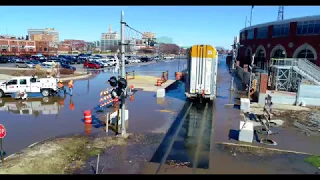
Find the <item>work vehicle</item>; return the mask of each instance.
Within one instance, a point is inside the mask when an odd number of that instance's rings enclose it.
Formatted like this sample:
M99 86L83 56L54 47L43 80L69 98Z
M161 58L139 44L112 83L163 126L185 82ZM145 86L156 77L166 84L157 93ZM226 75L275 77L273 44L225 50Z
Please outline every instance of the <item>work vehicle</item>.
M192 99L196 98L213 100L216 96L217 92L217 83L218 57L218 52L213 46L209 45L193 45L188 51L187 66L187 70L185 76L186 85L185 92L186 97Z
M0 98L6 95L10 95L17 92L17 91L31 93L40 93L45 97L52 95L55 95L57 92L57 83L59 79L53 78L38 78L30 76L19 76L21 77L16 77L9 80L8 81L0 82Z
M87 60L87 61L84 62L84 66L83 67L96 69L100 69L101 68L100 65L94 62L91 62Z
M19 68L35 68L36 64L35 64L30 61L17 61L15 64L16 67Z

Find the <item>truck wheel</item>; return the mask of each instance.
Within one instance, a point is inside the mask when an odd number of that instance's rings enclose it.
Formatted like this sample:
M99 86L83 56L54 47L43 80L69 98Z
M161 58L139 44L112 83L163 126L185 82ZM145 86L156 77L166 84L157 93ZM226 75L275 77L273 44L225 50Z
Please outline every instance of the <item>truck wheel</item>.
M1 89L0 91L0 97L1 99L4 95L4 93Z
M41 93L44 97L48 97L50 93L49 94L49 90L45 89L41 91Z

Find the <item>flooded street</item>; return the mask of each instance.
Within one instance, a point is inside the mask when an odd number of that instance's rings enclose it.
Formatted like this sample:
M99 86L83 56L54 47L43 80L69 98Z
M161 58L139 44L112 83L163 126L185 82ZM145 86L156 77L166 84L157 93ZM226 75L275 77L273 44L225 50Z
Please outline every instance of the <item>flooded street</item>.
M133 137L129 139L127 145L115 145L105 150L100 156L100 160L102 168L100 173L104 174L115 173L145 173L149 174L160 173L189 173L193 174L204 173L299 173L313 173L318 170L311 165L304 162L307 155L303 155L280 153L271 153L267 150L262 153L252 150L230 147L220 144L226 142L238 144L235 140L229 139L229 130L238 130L241 118L239 109L232 104L239 104L239 98L245 96L241 91L243 87L236 77L235 82L238 91L229 92L231 75L223 59L219 59L218 92L217 97L213 103L201 104L195 102L191 109L186 113L191 102L186 101L184 93L185 86L183 82L177 81L167 89L165 99L157 99L154 92L137 91L132 99L126 101L129 112L129 123L127 132L133 133ZM75 81L75 89L72 99L69 95L65 97L45 98L29 98L26 103L6 98L2 98L0 115L4 117L1 123L6 126L8 132L4 142L4 151L9 155L19 151L33 143L58 136L62 136L74 134L82 134L91 130L92 135L105 136L103 130L94 126L86 127L83 122L83 110L91 109L93 117L104 117L93 110L99 105L100 91L110 86L105 82L113 75L112 70L103 70L101 71L92 71L97 75L87 80ZM305 136L297 136L296 131L278 128L278 132L286 136L273 135L279 145L273 148L299 150L299 145L302 151L311 150L317 152L318 150L312 142L318 142L314 139L309 139ZM128 67L127 71L135 71L139 75L152 75L152 71L161 75L162 71L169 70L169 79L174 79L174 72L184 67L186 60L176 60L132 67ZM93 173L91 165L96 163L96 155L87 162L83 170L77 173L84 174ZM290 132L298 143L290 146L286 141ZM167 155L163 167L158 169L159 165ZM171 152L166 152L172 142ZM257 141L251 144L261 146ZM74 103L74 109L68 106ZM184 114L187 114L186 118L182 121ZM177 138L173 136L177 130ZM181 129L177 128L181 122ZM141 143L139 137L143 137ZM178 168L175 164L180 164Z
M96 75L88 80L76 80L74 83L74 92L72 98L68 95L59 97L49 98L34 98L30 97L27 102L23 104L19 101L14 100L10 98L1 98L0 109L1 123L7 128L7 135L3 140L3 146L6 156L19 151L36 142L41 141L58 136L62 136L80 133L84 133L85 127L83 120L83 110L92 110L92 115L97 116L93 109L99 105L100 94L101 90L108 88L109 84L106 83L109 78L115 74L112 69L96 70L92 72ZM184 99L167 96L164 101L157 102L155 93L139 91L135 93L134 101L127 100L129 113L129 127L128 132L165 132L172 122L176 112L180 110L184 103ZM186 62L186 60L174 60L145 65L134 66L126 68L126 72L135 70L138 74L140 71L142 75L147 74L156 76L161 75L161 71L169 70L169 79L174 79L174 74L180 65L180 71ZM92 134L102 132L101 128L96 128L92 127ZM74 108L70 107L70 103L74 105Z

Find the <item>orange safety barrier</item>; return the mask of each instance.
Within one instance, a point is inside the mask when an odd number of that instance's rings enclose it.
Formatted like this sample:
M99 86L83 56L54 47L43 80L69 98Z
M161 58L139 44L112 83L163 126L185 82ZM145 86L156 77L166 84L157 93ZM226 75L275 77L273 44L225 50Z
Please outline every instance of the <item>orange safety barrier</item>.
M92 119L91 110L85 110L84 113L84 120L85 124L92 124Z
M134 100L134 95L133 93L130 97L130 102L133 102Z
M177 80L181 80L182 74L181 72L175 72L175 79Z
M157 84L155 85L160 86L161 86L162 82L162 81L159 77L157 80Z
M107 95L107 96L100 98L99 102L100 101L101 102L106 100L112 97L110 96L112 95Z
M92 124L85 124L85 133L86 135L90 135L92 132Z

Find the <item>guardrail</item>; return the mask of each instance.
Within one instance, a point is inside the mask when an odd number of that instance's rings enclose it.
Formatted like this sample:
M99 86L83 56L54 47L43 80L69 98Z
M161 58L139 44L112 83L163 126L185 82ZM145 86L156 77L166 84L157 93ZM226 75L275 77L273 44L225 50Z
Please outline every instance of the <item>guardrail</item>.
M135 71L134 70L130 72L126 72L126 79L127 81L131 79L135 79Z
M320 82L320 67L319 67L308 60L306 59L288 58L280 59L276 59L272 58L270 63L271 67L272 65L279 66L289 66L296 67L307 75L319 82Z

